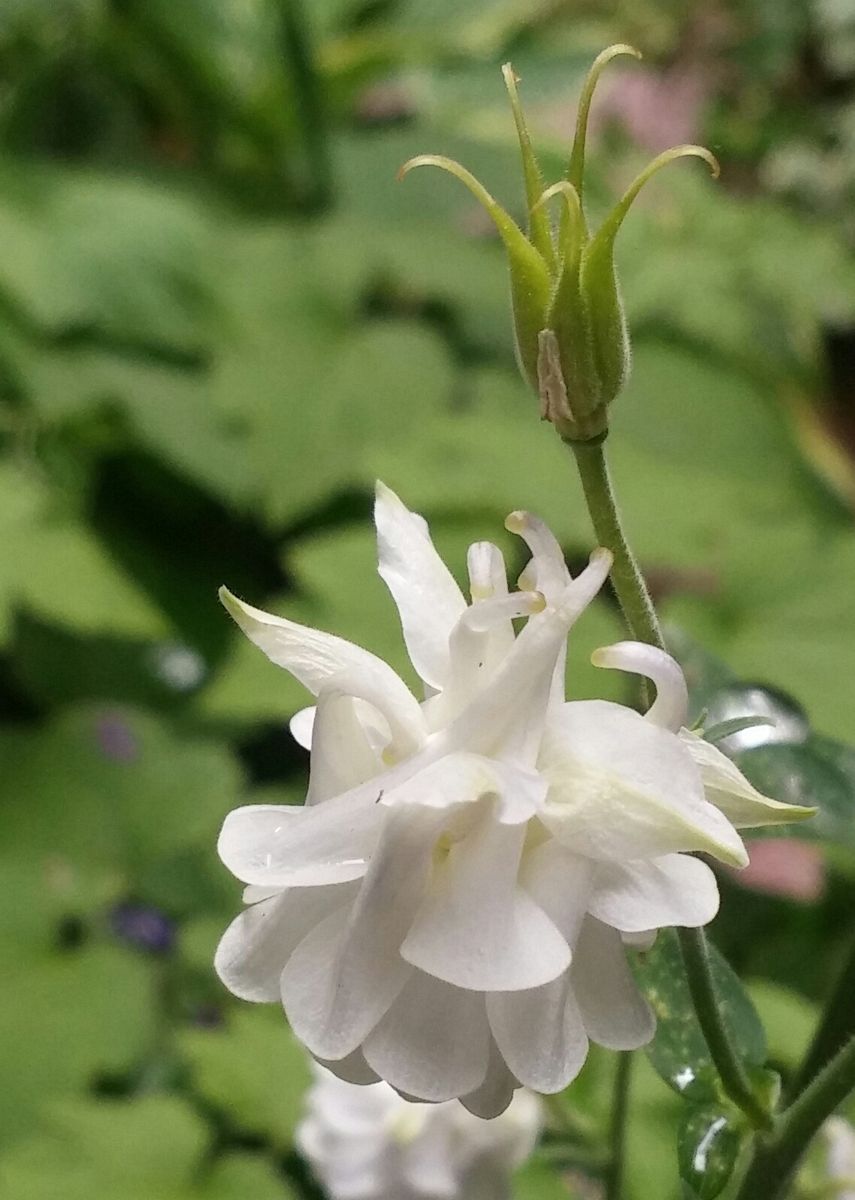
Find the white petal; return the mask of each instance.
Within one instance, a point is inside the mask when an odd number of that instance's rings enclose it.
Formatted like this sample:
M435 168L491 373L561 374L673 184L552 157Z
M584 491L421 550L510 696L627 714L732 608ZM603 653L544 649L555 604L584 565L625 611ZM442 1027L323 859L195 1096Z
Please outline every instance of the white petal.
M214 966L222 982L236 997L255 1002L270 1002L279 1000L281 973L291 953L314 925L351 900L355 892L355 883L328 888L288 889L245 910L230 925L221 939L215 955Z
M483 994L459 989L421 972L415 972L391 1007L366 1040L363 1047L366 1060L375 1071L395 1088L418 1099L435 1102L447 1100L475 1090L484 1080L488 1066L490 1035Z
M455 1129L447 1118L445 1106L432 1106L418 1135L400 1147L401 1192L395 1195L394 1200L429 1197L429 1200L457 1200L460 1195L459 1169L455 1154ZM382 1200L393 1200L388 1194Z
M554 923L570 947L574 945L587 910L593 880L595 864L590 860L574 854L552 838L524 854L520 876L521 884Z
M484 1082L475 1091L460 1097L460 1101L466 1110L477 1117L489 1120L502 1114L509 1106L514 1098L514 1090L519 1087L519 1082L511 1073L493 1039L491 1039L488 1070Z
M698 927L706 924L716 916L719 904L718 886L714 874L706 864L685 854L670 854L657 859L624 863L603 863L597 869L594 888L589 903L589 912L601 921L623 932L642 933L659 927L674 926Z
M678 735L700 770L707 799L719 809L738 829L782 824L815 816L816 808L785 804L765 796L755 789L734 763L715 746L685 728Z
M289 727L292 737L304 749L310 751L312 746L312 737L316 711L315 706L309 706L298 711L290 720Z
M319 697L314 723L309 786L305 804L312 805L338 795L383 772L386 768L371 745L357 714L356 701L335 691L322 690Z
M590 857L622 861L683 851L705 850L732 866L745 866L748 857L740 837L723 815L705 799L698 769L677 736L650 723L628 707L603 701L569 702L551 713L538 764L551 786L542 819L559 840Z
M467 555L467 566L470 584L470 592L474 603L496 597L506 596L508 592L507 579L504 560L501 550L492 543L485 541L470 544ZM510 641L513 641L513 631L510 630Z
M478 755L461 752L447 755L435 762L429 764L399 785L384 788L380 804L385 807L413 805L436 809L452 809L459 806L471 806L481 799L495 799L495 816L501 824L519 824L527 821L539 811L546 797L546 782L539 774Z
M438 827L436 813L420 809L386 810L382 836L359 894L346 921L334 916L315 929L296 949L282 975L282 997L286 1012L296 1034L316 1057L327 1060L343 1058L358 1047L393 1003L413 970L398 951L426 888L431 856ZM313 811L322 812L335 802L330 801Z
M532 553L532 561L526 569L520 586L535 589L543 593L553 603L561 594L571 579L561 547L549 528L542 520L527 512L517 511L508 516L504 524L507 529L523 538Z
M340 1060L328 1061L319 1060L321 1066L335 1074L342 1081L361 1086L369 1085L379 1081L379 1076L370 1067L365 1060L362 1050L358 1049Z
M429 896L421 906L400 953L415 966L458 987L486 991L534 988L560 975L569 964L570 950L556 927L517 882L517 872L526 826L501 826L487 813L467 836L450 847L445 862L435 868Z
M378 541L379 573L388 587L398 608L409 656L420 677L433 688L442 689L446 682L449 666L449 638L454 625L466 606L458 585L435 549L423 521L408 510L394 492L378 482L376 491L375 514Z
M509 652L486 685L443 736L448 749L467 749L488 755L511 759L523 766L533 766L540 746L555 667L565 646L568 630L594 597L607 577L612 557L607 551L595 551L586 570L564 590L557 604L530 618Z
M656 686L656 699L645 715L647 720L675 733L686 723L688 711L688 690L684 674L677 661L660 648L639 642L625 641L595 650L590 659L595 666L620 670L644 676L650 679Z
M577 943L571 977L571 982L587 1033L591 1040L610 1049L622 1050L635 1049L650 1041L655 1031L655 1021L647 1003L641 995L629 970L620 936L616 931L590 917L585 921Z
M622 941L625 946L640 952L645 952L650 950L655 943L659 930L657 929L634 932L620 931Z
M388 722L401 753L412 752L424 742L426 731L419 704L394 670L373 654L340 638L265 612L241 601L225 588L220 588L220 598L227 610L249 639L264 652L271 661L287 670L316 696L324 686L334 686L344 693L366 700L380 711Z
M382 818L376 804L381 788L364 785L359 789L314 807L251 805L234 810L227 815L218 841L218 852L224 864L241 882L271 887L315 886L342 882L362 876L379 835Z
M566 974L539 988L523 991L490 994L487 998L487 1009L491 1027L498 1046L509 1068L522 1084L543 1093L554 1094L564 1089L576 1076L584 1064L588 1049L588 1039L570 983L570 973Z

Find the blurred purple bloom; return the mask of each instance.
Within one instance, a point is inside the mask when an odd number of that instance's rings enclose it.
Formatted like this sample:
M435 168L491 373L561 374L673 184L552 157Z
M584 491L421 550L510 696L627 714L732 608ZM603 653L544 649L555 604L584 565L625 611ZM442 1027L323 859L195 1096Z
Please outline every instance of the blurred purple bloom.
M115 934L121 939L133 945L153 952L165 954L172 950L175 939L175 927L173 922L156 908L127 901L116 904L110 915L110 924Z
M138 757L139 751L138 742L131 728L125 720L116 713L100 716L96 723L96 740L102 754L113 761L127 763L134 761Z

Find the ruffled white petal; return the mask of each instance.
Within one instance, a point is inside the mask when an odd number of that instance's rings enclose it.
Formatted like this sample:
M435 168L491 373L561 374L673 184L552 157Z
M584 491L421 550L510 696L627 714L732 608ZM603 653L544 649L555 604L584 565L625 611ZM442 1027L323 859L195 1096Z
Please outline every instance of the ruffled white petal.
M697 927L708 923L716 916L719 904L718 886L714 874L706 864L685 854L670 854L657 859L624 863L602 863L597 867L594 884L588 907L590 913L599 920L623 932L644 933L652 929L669 926Z
M357 713L355 700L334 690L325 689L320 692L313 727L313 738L309 785L306 800L306 805L313 805L345 792L383 772L386 768L372 746Z
M650 1041L655 1031L655 1021L649 1007L639 991L629 969L620 935L614 930L589 916L584 923L577 943L571 975L572 985L586 1031L591 1040L609 1049L622 1050L636 1049Z
M460 1097L460 1102L468 1112L479 1118L489 1120L503 1114L514 1098L515 1089L519 1087L519 1082L511 1073L493 1038L491 1036L488 1070L483 1083L474 1091Z
M765 796L755 789L738 768L721 750L693 732L682 728L679 737L700 771L707 799L719 809L732 824L739 828L751 828L782 824L809 818L817 813L815 808L786 804Z
M539 986L560 975L569 964L570 950L554 924L519 885L516 876L525 833L525 826L501 826L486 814L465 838L451 846L443 863L435 867L430 892L420 909L400 950L404 958L422 970L459 987L481 991L514 990Z
M313 807L250 805L233 810L225 819L218 843L218 852L225 866L244 883L270 887L310 887L343 882L363 876L379 835L383 814L376 808L381 789L363 784L359 789Z
M570 973L566 972L563 976L541 987L530 990L487 995L487 1009L491 1028L497 1044L509 1068L522 1084L542 1093L553 1094L563 1090L579 1072L587 1056L588 1040L580 1013L571 987Z
M540 746L556 663L565 646L568 630L598 592L608 574L612 557L607 551L597 550L585 571L565 589L557 603L532 617L516 639L513 647L481 692L441 736L446 749L465 749L513 761L522 766L533 766Z
M577 855L553 839L549 839L527 852L523 860L520 876L521 884L554 923L572 950L587 910L596 865L590 860Z
M281 973L293 950L314 926L333 912L350 902L355 894L356 883L323 888L288 889L251 906L232 921L220 941L213 964L222 982L236 996L252 1002L273 1002L279 999Z
M385 810L383 834L357 899L344 920L335 915L318 926L295 950L282 975L282 1000L295 1033L316 1057L327 1060L341 1059L359 1047L405 986L412 969L398 951L425 892L434 840L439 827L436 813L424 809ZM313 811L322 812L335 802L330 801Z
M378 1082L380 1077L369 1066L360 1048L340 1060L319 1060L319 1065L332 1072L340 1080L360 1086L365 1086Z
M249 639L264 652L271 661L287 670L316 696L325 686L334 686L344 693L366 700L380 711L388 722L400 755L414 752L424 742L426 730L419 704L394 670L373 654L340 638L265 612L241 601L225 588L220 588L220 597L224 606Z
M675 733L687 722L688 706L688 690L684 674L676 660L660 648L636 641L624 641L594 651L590 659L595 666L619 670L644 676L650 679L656 686L656 699L645 715L646 719Z
M441 690L445 685L449 669L449 637L456 622L466 607L465 601L455 580L435 549L423 521L409 511L394 492L378 481L376 489L375 516L378 543L379 573L389 588L399 611L404 637L411 660L420 677L434 689Z
M590 857L623 861L681 851L704 850L732 866L746 866L747 854L739 836L723 815L705 799L699 772L680 740L673 734L650 723L628 708L605 701L572 702L553 712L541 748L539 764L551 785L542 819L560 841Z
M383 807L420 806L427 808L451 810L463 806L473 806L480 800L495 800L494 813L500 824L519 824L528 820L540 810L546 797L546 783L539 774L479 755L460 752L447 755L428 765L397 786L384 788L380 802Z
M426 1101L444 1101L477 1089L483 1083L488 1067L490 1036L483 996L476 992L461 990L417 970L410 978L397 999L366 1040L363 1047L366 1060L377 1073L399 1091Z

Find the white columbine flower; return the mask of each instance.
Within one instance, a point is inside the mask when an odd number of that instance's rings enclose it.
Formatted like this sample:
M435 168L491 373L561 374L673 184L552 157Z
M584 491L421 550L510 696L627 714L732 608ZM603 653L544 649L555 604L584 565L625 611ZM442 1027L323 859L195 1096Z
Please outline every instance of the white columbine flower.
M297 1130L297 1143L331 1200L507 1200L511 1173L533 1150L541 1125L541 1107L535 1095L520 1089L504 1114L494 1121L485 1121L467 1112L454 1101L434 1105L409 1103L383 1082L360 1088L320 1068L306 1099L307 1112Z
M584 1063L589 1040L618 1050L639 1047L653 1036L653 1019L629 972L623 944L644 945L662 926L706 924L718 909L718 890L712 870L689 852L702 851L738 868L748 860L735 826L770 824L806 813L761 797L719 751L685 730L687 689L677 662L652 647L626 642L598 652L595 662L650 676L658 698L645 717L615 702L563 700L567 633L606 579L611 555L598 549L582 574L572 580L558 544L542 522L524 513L511 514L506 526L524 539L533 554L516 590L509 593L501 551L487 542L469 547L469 604L432 544L426 523L380 484L375 508L380 571L397 605L410 658L426 689L421 703L387 663L341 639L260 611L223 592L224 605L252 641L316 695L318 704L292 721L293 734L312 751L306 806L249 805L228 815L218 844L222 861L246 886L247 909L230 925L217 950L216 969L232 992L253 1002L281 1000L292 1027L311 1053L344 1079L362 1083L383 1079L408 1097L437 1102L456 1097L481 1117L501 1113L520 1083L547 1094L563 1089ZM514 618L528 618L515 637Z
M855 1200L855 1128L844 1118L834 1115L824 1123L822 1129L827 1149L826 1165L827 1177L826 1181L831 1187L827 1194L835 1200Z

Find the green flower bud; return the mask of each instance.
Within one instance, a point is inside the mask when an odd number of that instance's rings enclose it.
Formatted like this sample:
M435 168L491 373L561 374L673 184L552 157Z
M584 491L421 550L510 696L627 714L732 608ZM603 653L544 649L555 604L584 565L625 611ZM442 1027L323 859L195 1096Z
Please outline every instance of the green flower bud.
M596 84L605 65L618 55L642 56L630 46L614 45L599 55L586 78L579 104L574 142L564 179L547 188L533 150L517 90L518 79L508 63L502 68L518 135L525 186L528 222L526 233L472 174L453 160L437 155L421 155L403 164L399 178L417 166L434 165L458 177L490 214L504 243L509 260L515 347L521 372L540 399L542 417L552 422L565 441L584 441L604 436L608 426L608 408L627 380L630 362L629 338L614 262L614 242L624 219L641 188L660 168L678 157L695 156L704 159L717 177L718 165L710 151L691 145L675 147L658 156L641 172L593 235L588 232L583 200L585 156L589 112ZM562 200L557 223L550 219L549 200Z

